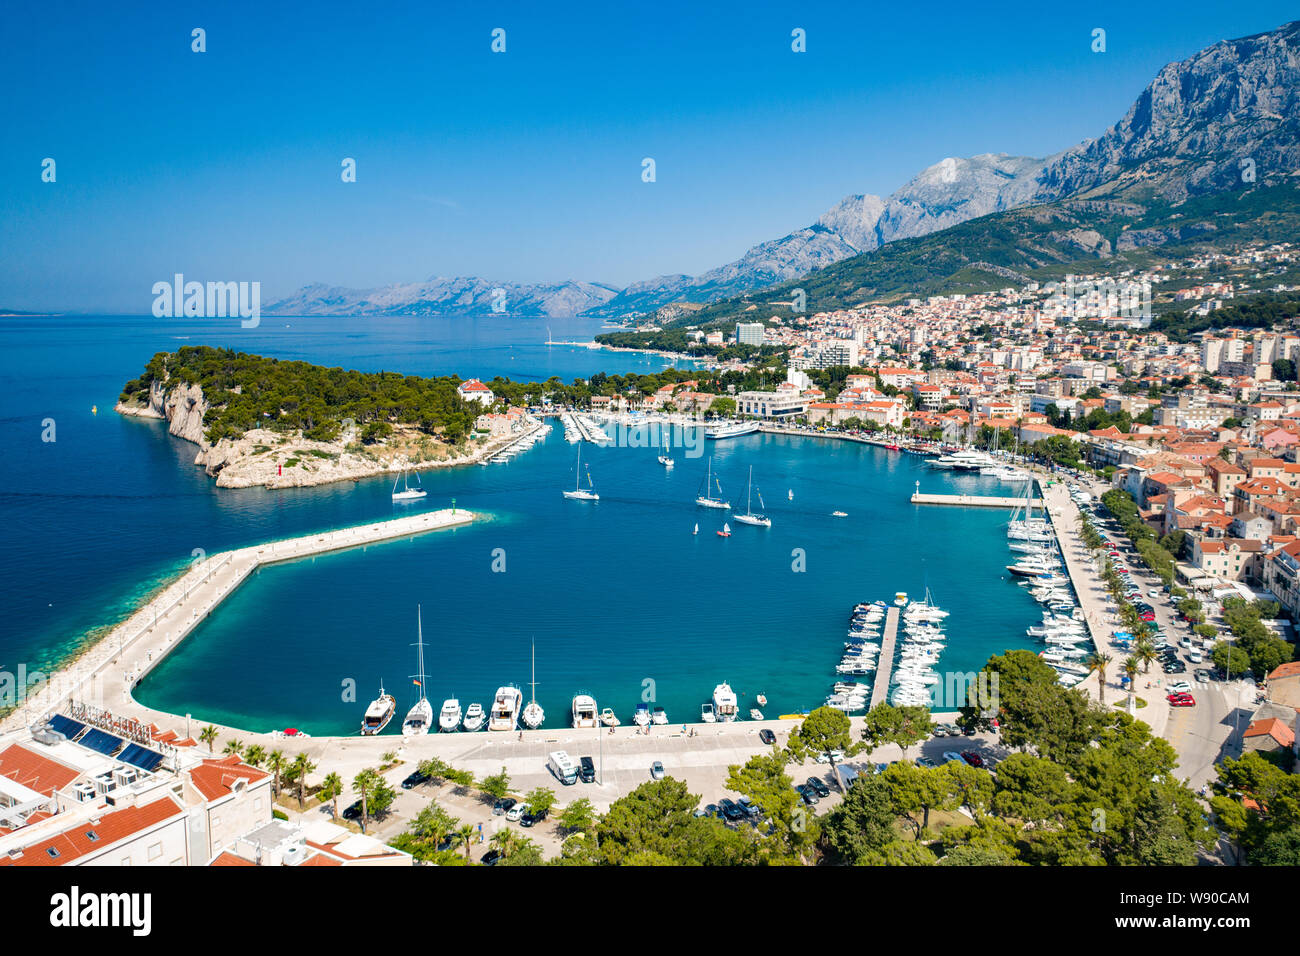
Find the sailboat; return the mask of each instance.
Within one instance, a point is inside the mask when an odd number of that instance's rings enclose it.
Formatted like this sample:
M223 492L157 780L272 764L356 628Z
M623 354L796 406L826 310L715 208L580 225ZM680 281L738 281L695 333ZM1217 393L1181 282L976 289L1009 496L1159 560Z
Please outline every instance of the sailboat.
M728 510L731 506L728 502L722 501L720 497L712 497L711 493L712 487L716 484L719 496L721 495L720 481L712 477L711 468L712 457L710 455L705 481L703 488L703 493L697 496L696 501L697 505L705 507Z
M728 524L724 522L723 528L715 533L722 537L730 537L732 534Z
M675 463L673 458L668 455L668 449L666 440L663 445L662 452L658 457L658 462L664 466L667 470L673 468Z
M771 520L763 514L756 514L752 512L751 503L752 493L752 465L750 465L749 482L747 486L747 508L744 514L735 515L738 522L756 526L771 527ZM759 496L761 508L763 505L761 491Z
M534 641L532 657L532 679L529 684L532 689L532 696L530 702L523 708L522 719L525 726L530 729L537 729L542 725L544 718L544 710L535 700L535 643Z
M417 472L417 487L412 489L409 485L409 479L407 478L408 470L404 468L401 476L395 481L391 498L395 501L402 500L411 500L425 497L428 493L419 486L419 477ZM400 480L403 484L403 490L398 492L398 483Z
M403 722L402 729L403 735L426 735L430 730L433 720L433 709L425 694L424 685L425 681L422 630L422 611L417 605L418 651L418 676L412 678L415 684L420 690L420 697L408 712Z
M788 489L788 500L793 500L793 493L792 489Z
M699 530L699 526L697 522L694 526L693 535L698 535Z
M581 442L578 446L577 465L575 471L575 489L571 491L563 491L564 497L569 499L599 501L599 495L594 492L589 472L588 475L589 489L580 489L581 465Z

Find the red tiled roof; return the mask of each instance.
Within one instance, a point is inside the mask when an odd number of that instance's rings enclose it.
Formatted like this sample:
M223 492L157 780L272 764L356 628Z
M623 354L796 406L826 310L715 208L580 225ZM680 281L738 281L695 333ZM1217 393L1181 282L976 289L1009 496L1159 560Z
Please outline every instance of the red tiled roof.
M1282 678L1287 678L1295 676L1300 676L1300 661L1293 661L1280 665L1267 675L1267 679L1271 681ZM1292 553L1292 546L1288 545L1286 549L1288 553Z
M52 866L65 865L83 856L110 846L184 812L171 797L164 797L149 804L121 809L107 813L96 822L80 820L66 831L55 836L23 848L21 856L0 856L0 866ZM92 839L88 834L93 832L98 839ZM50 849L57 851L57 855L51 855Z
M1294 731L1278 718L1269 718L1264 720L1258 720L1251 723L1244 733L1245 738L1264 736L1269 736L1285 748L1293 745L1295 740Z
M48 796L65 787L80 775L79 771L15 744L0 753L0 774L32 790Z
M189 771L192 783L208 801L218 799L232 792L232 787L238 780L243 779L252 784L269 777L268 773L245 764L238 755L232 754L224 758L203 760L201 764Z

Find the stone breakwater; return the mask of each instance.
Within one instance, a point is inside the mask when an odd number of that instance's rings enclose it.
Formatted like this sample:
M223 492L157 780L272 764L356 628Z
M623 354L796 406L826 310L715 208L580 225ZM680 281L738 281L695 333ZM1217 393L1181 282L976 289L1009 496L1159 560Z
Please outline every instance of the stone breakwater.
M204 418L209 406L199 385L180 385L167 390L153 382L147 403L139 405L117 404L114 410L123 415L167 421L169 433L199 446L194 461L222 488L262 487L277 489L313 486L400 472L407 468L420 470L472 464L487 459L543 425L528 417L523 431L472 443L468 452L456 452L449 446L428 439L413 428L397 427L391 439L362 449L350 435L331 442L311 440L301 434L252 429L237 439L223 438L211 444L205 436Z
M0 734L15 730L52 712L70 700L77 700L149 723L176 716L141 707L131 696L132 689L259 567L471 524L479 516L462 508L427 512L221 552L198 561L151 600L111 630L81 656L56 671L0 721Z

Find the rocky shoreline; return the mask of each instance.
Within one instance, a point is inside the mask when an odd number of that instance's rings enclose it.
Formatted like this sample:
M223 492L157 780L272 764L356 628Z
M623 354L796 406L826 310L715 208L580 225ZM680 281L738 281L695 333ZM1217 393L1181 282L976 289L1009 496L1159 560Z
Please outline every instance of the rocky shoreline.
M498 435L478 442L469 453L454 453L451 447L430 439L413 428L398 426L385 442L362 447L351 429L331 443L307 439L300 433L289 434L254 428L235 440L224 438L213 444L205 438L203 419L209 407L199 385L185 385L166 390L154 382L147 403L140 405L116 404L115 411L122 415L167 421L169 433L199 446L193 463L215 478L217 487L230 488L264 487L270 489L308 487L401 472L405 469L421 470L474 464L499 452L503 448L543 425L529 416L523 432Z

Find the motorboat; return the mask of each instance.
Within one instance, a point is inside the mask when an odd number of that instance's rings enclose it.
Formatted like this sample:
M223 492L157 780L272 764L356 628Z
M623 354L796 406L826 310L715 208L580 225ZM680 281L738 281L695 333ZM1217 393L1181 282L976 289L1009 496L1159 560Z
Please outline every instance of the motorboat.
M836 510L830 514L834 517L846 517L848 516L846 512Z
M713 707L715 715L719 721L728 722L738 719L738 710L737 697L729 684L724 681L715 687L712 699Z
M459 729L463 716L461 705L457 699L446 699L443 704L439 714L439 731L444 732L452 732Z
M717 720L712 703L704 703L701 709L701 721L707 723L713 723Z
M365 712L361 725L361 735L377 735L388 725L395 713L396 701L393 695L386 693L381 682L380 695L370 703Z
M895 606L902 608L907 606L908 602L908 597L906 593L900 591L895 594L893 602Z
M651 719L648 703L639 703L636 708L633 720L634 724L639 727L646 727L650 725Z
M600 721L604 726L613 728L621 725L621 721L615 714L612 708L606 707L601 710L600 717Z
M489 731L515 731L517 727L522 701L522 692L511 684L497 689L491 709L489 713L487 726Z
M652 708L652 724L657 725L666 725L668 720L665 708L661 706L656 706Z
M473 732L482 729L484 725L485 715L482 705L478 703L471 703L467 709L462 723L462 727L466 732Z
M584 693L579 693L572 698L571 707L572 726L579 729L588 728L595 728L598 724L598 714L596 702L592 696Z
M749 715L751 720L762 721L764 718L762 711L757 708L751 708Z

